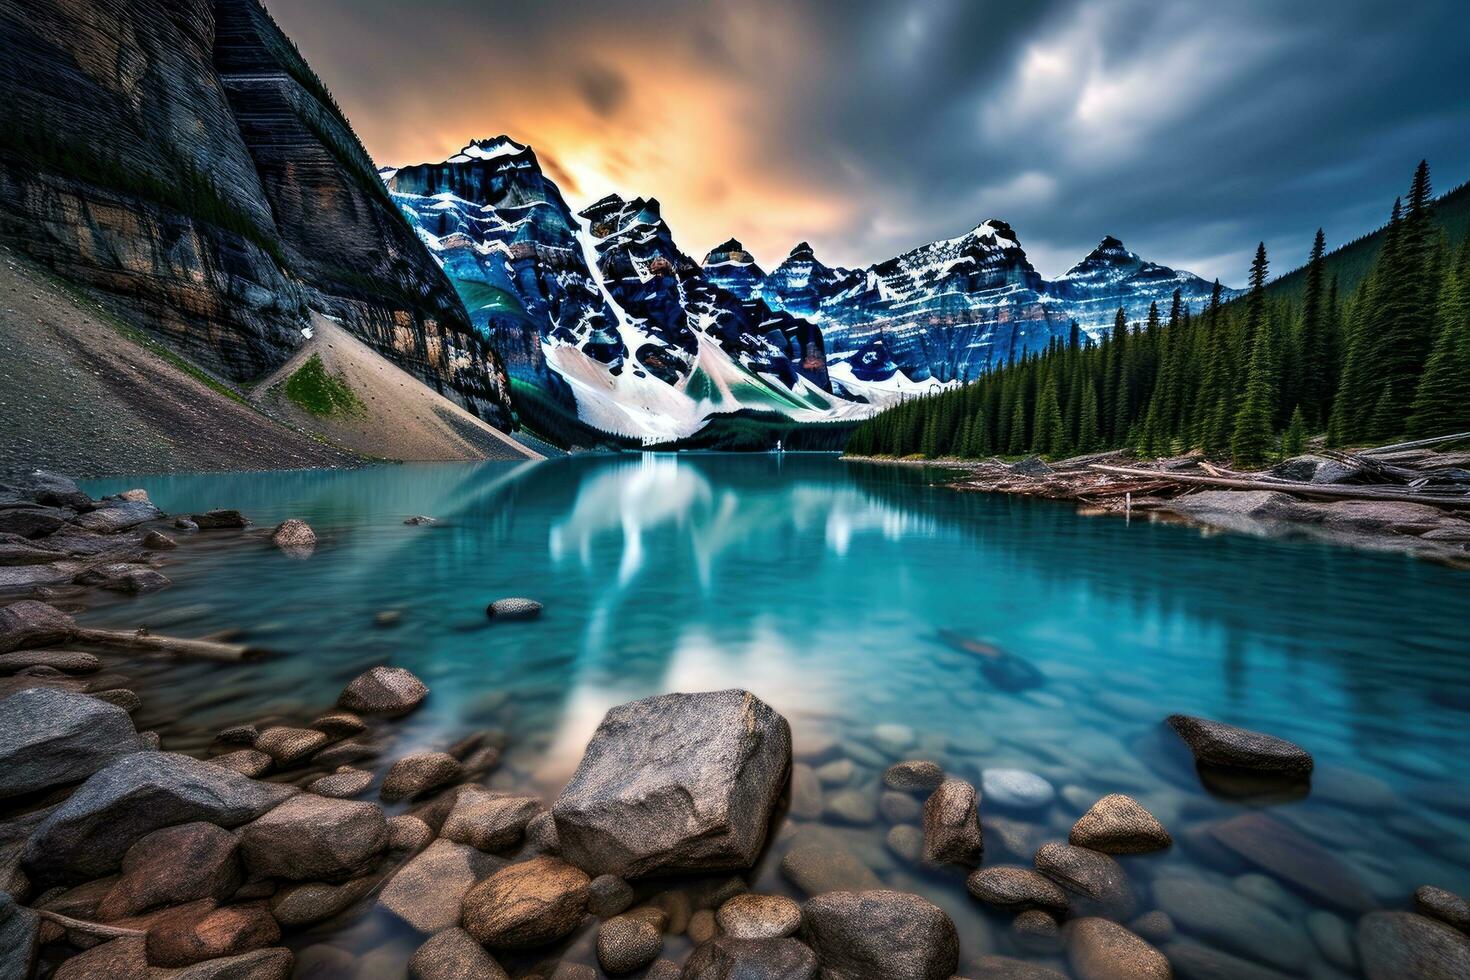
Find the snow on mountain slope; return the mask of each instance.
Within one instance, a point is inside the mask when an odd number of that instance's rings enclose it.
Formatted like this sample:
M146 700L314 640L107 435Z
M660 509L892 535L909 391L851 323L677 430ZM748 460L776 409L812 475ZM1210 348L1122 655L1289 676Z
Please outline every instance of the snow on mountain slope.
M591 425L619 434L659 441L692 433L712 414L748 408L780 412L796 419L849 418L871 414L889 402L969 380L1070 335L1074 320L1086 336L1100 336L1121 306L1130 320L1142 320L1153 301L1166 310L1175 291L1195 310L1207 302L1211 285L1195 275L1143 260L1110 236L1065 275L1048 282L1032 266L1013 227L996 217L981 222L963 235L932 242L860 270L827 266L804 241L767 273L736 238L722 242L698 263L681 251L656 199L608 195L574 215L528 146L501 136L472 142L445 161L380 170L394 198L457 287L476 325L500 351L511 374L545 389Z

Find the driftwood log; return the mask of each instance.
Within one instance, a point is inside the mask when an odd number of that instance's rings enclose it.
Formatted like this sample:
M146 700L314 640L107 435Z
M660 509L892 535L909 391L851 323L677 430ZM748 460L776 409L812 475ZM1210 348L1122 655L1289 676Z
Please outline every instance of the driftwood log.
M1178 473L1163 473L1151 469L1094 464L1090 469L1109 474L1166 481L1175 483L1231 489L1274 491L1329 500L1372 500L1394 502L1410 502L1457 509L1470 509L1470 496L1427 493L1389 487L1313 484L1296 481L1244 477L1202 476Z
M189 659L223 662L237 662L261 655L264 651L243 645L206 639L190 639L165 636L139 631L133 632L83 628L77 632L75 639L80 642L118 651L133 653L159 653Z

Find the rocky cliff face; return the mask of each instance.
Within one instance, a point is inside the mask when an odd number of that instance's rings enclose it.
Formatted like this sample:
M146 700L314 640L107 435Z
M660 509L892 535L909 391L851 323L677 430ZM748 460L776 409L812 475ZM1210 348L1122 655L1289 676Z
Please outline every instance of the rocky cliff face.
M396 363L483 417L505 424L510 421L509 385L497 356L474 332L451 284L393 205L351 129L315 76L255 0L0 0L0 202L0 236L101 298L115 311L231 380L251 380L280 365L302 341L312 308L332 317Z

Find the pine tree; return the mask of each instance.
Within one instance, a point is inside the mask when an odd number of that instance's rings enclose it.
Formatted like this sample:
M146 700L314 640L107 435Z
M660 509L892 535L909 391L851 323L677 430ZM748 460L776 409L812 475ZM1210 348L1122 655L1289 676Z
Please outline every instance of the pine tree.
M1096 451L1100 447L1101 439L1099 416L1098 393L1092 378L1088 376L1083 386L1081 401L1081 412L1076 443L1077 452L1085 454Z
M1054 378L1048 378L1038 399L1033 444L1034 451L1043 455L1056 457L1065 454L1065 448L1061 412Z
M1298 407L1305 405L1312 425L1320 424L1324 418L1330 396L1329 383L1332 371L1325 270L1325 235L1319 227L1316 234L1308 262L1301 320L1299 348L1299 370L1296 382L1299 398Z
M1275 428L1278 394L1276 354L1266 302L1265 287L1269 267L1264 242L1258 244L1252 264L1243 331L1244 349L1250 352L1250 361L1243 400L1235 416L1230 440L1232 455L1239 465L1258 465L1266 460Z
M1293 411L1290 422L1282 440L1284 456L1292 457L1299 456L1304 452L1307 438L1307 423L1299 404Z
M1421 438L1470 430L1470 291L1461 270L1451 269L1440 292L1437 338L1418 385L1408 426L1410 437Z

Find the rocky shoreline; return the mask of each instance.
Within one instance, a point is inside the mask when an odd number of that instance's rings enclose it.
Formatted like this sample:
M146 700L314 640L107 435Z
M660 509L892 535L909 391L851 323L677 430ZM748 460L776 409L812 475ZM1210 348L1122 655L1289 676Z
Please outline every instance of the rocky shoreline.
M0 975L22 977L200 980L403 976L403 962L384 952L411 943L406 972L419 980L483 977L591 980L598 974L698 978L1054 978L1281 977L1305 965L1292 940L1270 943L1282 921L1260 901L1174 871L1141 884L1134 867L1176 847L1174 817L1122 792L1072 801L1080 814L1060 840L1018 816L1048 808L1058 794L1049 781L1024 769L984 768L976 778L925 753L926 743L901 726L878 725L871 746L794 741L789 721L748 690L669 694L618 705L604 716L570 781L551 801L517 787L505 760L514 747L501 729L472 730L443 745L394 746L395 729L434 693L407 669L384 664L365 671L313 715L232 726L189 755L132 724L142 699L121 672L133 656L243 658L252 651L223 639L182 639L83 629L71 615L97 588L132 593L167 587L166 565L179 537L233 532L239 542L309 554L317 535L299 520L257 533L233 510L168 519L139 490L94 502L63 477L33 473L0 489L4 570L63 566L70 579L12 578L0 618ZM1455 977L1470 974L1470 908L1462 897L1429 886L1385 909L1343 865L1287 827L1256 811L1211 826L1209 846L1239 854L1337 909L1343 960L1330 975ZM1277 737L1177 714L1162 732L1189 749L1201 783L1238 798L1290 799L1307 792L1317 767L1307 750ZM815 819L857 826L888 822L887 854L910 874L955 878L978 905L1012 916L1011 936L1035 961L974 949L967 920L913 892L878 879L869 858ZM1260 936L1270 969L1178 935L1218 932L1228 949L1242 934L1219 924L1221 906ZM755 869L779 848L779 877L796 895L755 892ZM514 598L489 604L491 618L535 617L540 604ZM853 788L855 758L881 773L873 796ZM325 940L334 932L368 929L360 953Z
M1086 455L1049 463L1033 456L1022 460L903 459L845 456L847 461L888 465L939 467L956 473L946 484L959 491L1001 493L1076 503L1080 513L1089 516L1112 515L1179 523L1260 537L1309 539L1347 547L1404 554L1459 568L1470 568L1470 497L1462 497L1465 486L1470 485L1470 453L1415 452L1405 463L1425 470L1460 474L1452 490L1463 499L1450 505L1444 495L1426 491L1421 502L1407 491L1398 499L1331 499L1332 487L1351 494L1371 475L1365 468L1314 453L1291 459L1261 474L1237 474L1212 466L1197 453L1169 460L1139 461L1127 450ZM1406 478L1415 472L1399 466Z

